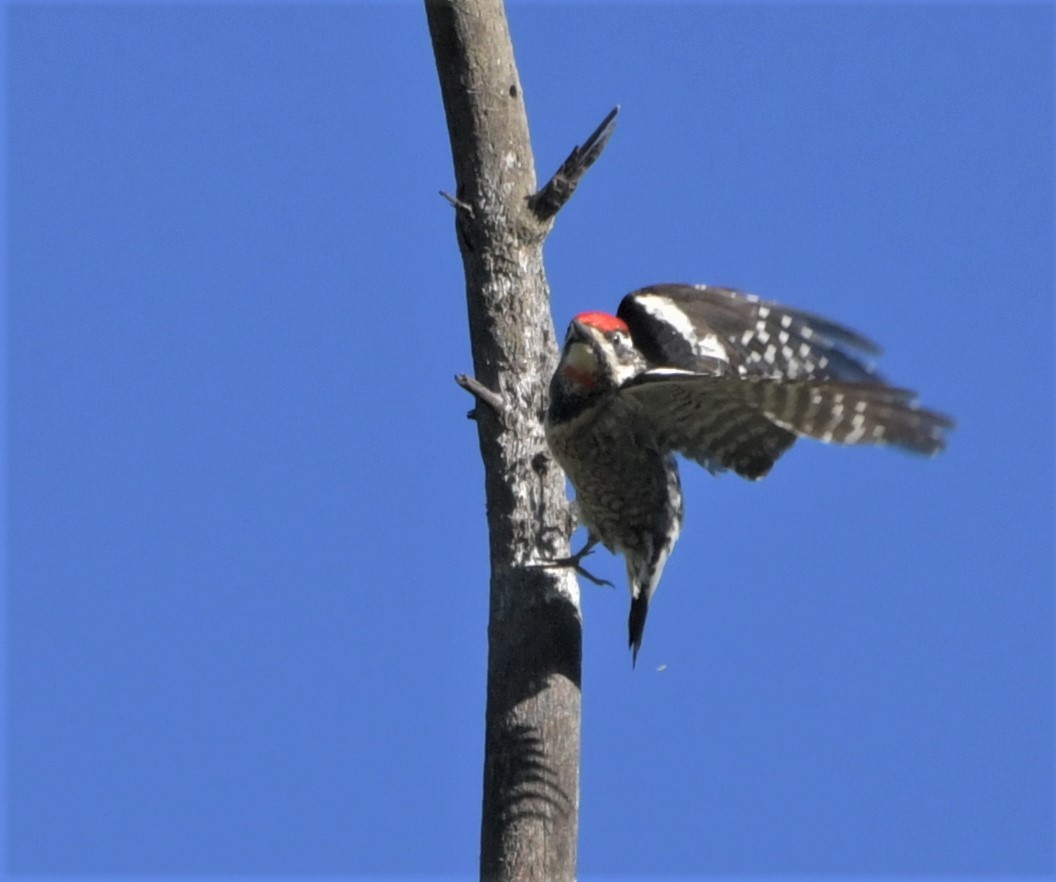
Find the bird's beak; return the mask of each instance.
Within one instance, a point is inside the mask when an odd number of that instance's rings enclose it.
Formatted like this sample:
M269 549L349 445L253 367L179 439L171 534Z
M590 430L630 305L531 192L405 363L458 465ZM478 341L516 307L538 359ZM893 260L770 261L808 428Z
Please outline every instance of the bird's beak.
M586 342L590 340L590 333L584 324L579 321L574 319L570 324L568 333L565 342L570 343L575 341Z
M588 327L574 319L570 325L566 338L562 360L564 371L567 378L583 385L591 385L599 369L598 360L595 350L593 335Z

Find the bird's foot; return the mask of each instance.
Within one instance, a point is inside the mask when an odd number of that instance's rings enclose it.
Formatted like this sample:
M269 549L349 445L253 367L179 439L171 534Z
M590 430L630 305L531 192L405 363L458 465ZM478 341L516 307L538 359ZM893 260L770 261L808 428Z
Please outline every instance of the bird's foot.
M598 586L613 587L613 582L597 577L584 568L581 563L582 559L591 554L599 541L597 538L591 537L579 552L563 558L558 558L544 565L551 568L571 568L579 575Z

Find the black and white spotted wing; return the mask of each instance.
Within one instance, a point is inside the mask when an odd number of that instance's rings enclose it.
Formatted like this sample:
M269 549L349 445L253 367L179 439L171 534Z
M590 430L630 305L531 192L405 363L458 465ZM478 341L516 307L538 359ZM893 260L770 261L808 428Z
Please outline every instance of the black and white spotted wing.
M624 296L617 314L629 326L635 345L652 366L697 370L699 358L721 358L740 376L783 377L787 379L822 379L855 382L881 382L881 378L867 358L881 354L877 345L859 333L817 315L772 303L733 289L703 285L661 284L643 288Z
M892 445L930 456L945 448L945 431L953 426L948 417L916 406L914 393L877 383L851 383L839 381L793 380L755 376L743 377L712 362L711 370L704 372L658 369L647 370L623 386L619 393L636 399L642 415L667 445L713 471L729 469L751 480L763 476L799 435L831 443Z

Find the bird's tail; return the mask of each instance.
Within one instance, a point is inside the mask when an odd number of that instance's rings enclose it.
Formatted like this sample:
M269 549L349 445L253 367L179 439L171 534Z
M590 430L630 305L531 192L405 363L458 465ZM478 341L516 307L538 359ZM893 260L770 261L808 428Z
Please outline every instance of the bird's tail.
M641 646L649 604L649 597L647 591L641 591L636 597L632 598L629 617L629 646L632 652L632 668L636 665L637 656Z

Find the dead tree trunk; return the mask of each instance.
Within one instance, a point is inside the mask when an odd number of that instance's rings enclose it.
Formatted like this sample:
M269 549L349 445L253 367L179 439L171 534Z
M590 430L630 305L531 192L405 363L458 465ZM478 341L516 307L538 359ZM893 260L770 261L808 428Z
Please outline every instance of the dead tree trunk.
M425 4L451 142L457 187L454 204L457 236L464 264L468 312L475 377L458 379L478 399L474 410L484 468L491 569L484 784L480 868L482 879L555 881L575 879L579 788L581 629L578 586L571 571L540 566L567 554L570 520L562 473L549 456L541 424L547 384L556 362L556 346L541 248L556 214L610 135L615 111L582 148L577 148L551 182L538 194L524 104L502 0L426 0Z

